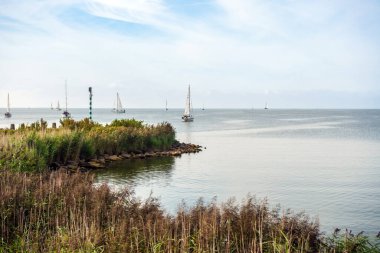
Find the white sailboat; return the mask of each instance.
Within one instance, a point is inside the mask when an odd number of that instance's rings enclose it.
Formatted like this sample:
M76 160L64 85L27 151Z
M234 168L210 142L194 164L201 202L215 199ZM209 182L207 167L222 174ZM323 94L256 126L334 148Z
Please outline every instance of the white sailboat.
M184 115L183 113L182 120L185 122L192 122L194 119L191 113L191 103L190 88L190 84L188 87L188 92L186 101Z
M11 118L12 114L10 112L10 103L9 98L9 94L8 92L7 103L7 110L5 114L5 118Z
M60 104L58 99L56 110L59 111L63 110L60 108Z
M126 111L127 110L123 109L121 101L119 95L118 91L117 93L116 104L116 108L113 108L113 112L118 113L125 113Z
M53 107L53 103L51 103L50 109L53 110L54 108Z
M264 109L269 109L268 105L268 101L267 103L266 101Z
M65 80L65 110L62 114L62 118L65 119L71 118L71 114L68 112L67 105L67 80Z
M168 111L167 100L166 101L165 110Z

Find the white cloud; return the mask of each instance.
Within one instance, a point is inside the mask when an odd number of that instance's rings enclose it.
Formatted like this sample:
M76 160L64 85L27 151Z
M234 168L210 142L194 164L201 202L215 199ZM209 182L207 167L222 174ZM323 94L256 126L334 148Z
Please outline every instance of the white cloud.
M62 96L64 79L68 77L72 105L77 106L87 106L87 85L93 85L96 96L96 103L100 106L111 106L116 89L128 97L127 106L138 107L148 107L161 106L167 94L174 94L170 101L171 105L180 107L183 103L183 91L188 83L193 84L194 94L207 101L203 94L216 94L212 90L220 91L222 101L228 93L234 94L236 104L251 106L247 94L259 94L263 96L265 90L276 91L285 95L287 90L328 90L336 92L379 92L378 83L380 77L377 70L380 65L379 37L366 35L351 26L357 18L366 19L361 14L370 12L369 6L359 8L361 15L350 17L352 2L348 8L341 2L313 2L309 3L294 1L283 3L241 0L232 1L214 0L216 11L200 16L183 15L177 12L163 0L149 1L94 0L85 2L69 1L41 1L34 3L23 1L0 4L0 15L9 17L20 22L11 25L12 31L0 30L0 92L13 91L12 100L16 106L45 106ZM139 36L124 32L66 22L60 15L70 8L77 8L90 14L107 19L139 24L157 29L155 33ZM215 106L222 105L223 101L218 102L213 99ZM24 97L19 94L27 94L32 89L30 96Z

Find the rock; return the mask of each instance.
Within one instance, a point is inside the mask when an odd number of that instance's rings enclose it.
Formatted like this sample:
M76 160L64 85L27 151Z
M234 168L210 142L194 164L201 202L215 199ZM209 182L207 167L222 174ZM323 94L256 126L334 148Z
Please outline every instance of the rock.
M173 156L180 156L181 154L181 152L177 150L175 151L170 152L170 155Z
M117 161L122 160L122 158L116 155L112 155L108 157L108 160L113 161Z
M95 160L92 160L88 162L90 168L105 168L105 165L103 163L99 163L99 162Z
M156 156L157 153L149 152L150 153L146 153L145 156L148 157L152 157Z
M136 154L135 156L136 158L145 159L146 158L145 154Z
M127 153L122 153L121 156L126 159L132 158L131 157L131 155Z
M80 163L78 165L81 167L90 167L89 163L82 160L78 162Z

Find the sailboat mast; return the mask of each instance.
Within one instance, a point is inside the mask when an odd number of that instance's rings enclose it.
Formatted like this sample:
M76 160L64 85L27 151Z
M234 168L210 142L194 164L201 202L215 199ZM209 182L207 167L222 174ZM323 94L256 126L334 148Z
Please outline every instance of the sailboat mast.
M116 104L117 108L117 112L118 111L121 109L120 106L120 101L119 94L117 91L117 103L116 101L117 105Z
M7 112L10 112L10 103L9 98L9 94L8 92L7 103Z
M65 106L67 112L67 80L65 80L65 101L66 105Z
M191 99L190 92L190 84L188 87L188 101L189 115L190 113L190 107L191 109L190 105L191 101L189 100Z
M190 92L190 86L189 84L188 91L188 96L189 96L188 100L189 114L190 116L191 114L191 110L192 104Z

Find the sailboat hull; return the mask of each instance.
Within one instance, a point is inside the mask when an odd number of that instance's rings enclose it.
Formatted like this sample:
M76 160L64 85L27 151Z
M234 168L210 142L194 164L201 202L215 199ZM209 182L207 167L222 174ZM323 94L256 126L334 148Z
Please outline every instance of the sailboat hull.
M194 120L195 119L191 116L182 116L183 123L184 122L193 122Z
M10 112L6 112L5 114L5 118L11 118L12 114Z
M62 119L67 119L71 118L71 114L67 111L64 111L62 114Z

